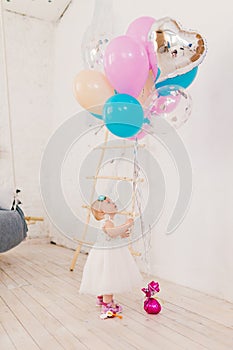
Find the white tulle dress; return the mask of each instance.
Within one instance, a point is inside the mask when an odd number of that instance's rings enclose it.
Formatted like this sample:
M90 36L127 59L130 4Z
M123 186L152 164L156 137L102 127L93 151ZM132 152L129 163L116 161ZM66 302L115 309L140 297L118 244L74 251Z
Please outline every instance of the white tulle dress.
M89 253L86 263L84 267L82 279L79 292L87 294L96 295L111 294L129 292L135 287L142 287L142 277L136 263L127 246L122 246L124 243L124 238L116 237L118 238L112 238L102 230L105 223L110 218L104 218L106 219L101 221L101 227L98 232L97 240L94 246Z

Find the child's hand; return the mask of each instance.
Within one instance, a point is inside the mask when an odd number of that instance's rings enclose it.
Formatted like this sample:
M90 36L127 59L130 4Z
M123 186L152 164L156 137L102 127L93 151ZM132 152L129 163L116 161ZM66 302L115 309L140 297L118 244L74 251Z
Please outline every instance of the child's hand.
M127 230L119 236L122 238L128 238L130 234L130 232L131 231Z
M131 218L130 218L125 222L131 226L134 224L134 220Z

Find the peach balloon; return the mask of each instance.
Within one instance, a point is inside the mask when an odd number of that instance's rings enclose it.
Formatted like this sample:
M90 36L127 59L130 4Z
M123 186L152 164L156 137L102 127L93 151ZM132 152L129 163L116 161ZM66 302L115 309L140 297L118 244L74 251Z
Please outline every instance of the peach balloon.
M141 92L137 99L143 106L144 104L151 92L153 87L154 87L154 76L152 70L150 70L148 74L147 80L144 86L144 87Z
M114 95L114 90L103 73L93 70L83 70L76 76L74 86L74 90L75 96L80 105L87 110L92 113L97 115L102 116L102 110L105 103L110 97Z

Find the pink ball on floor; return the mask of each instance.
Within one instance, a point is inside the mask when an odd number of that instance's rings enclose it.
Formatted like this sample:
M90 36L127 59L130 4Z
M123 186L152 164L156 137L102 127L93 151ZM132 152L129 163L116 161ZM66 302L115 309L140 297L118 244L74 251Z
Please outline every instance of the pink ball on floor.
M152 298L147 298L144 302L144 310L149 314L158 314L161 310L161 306L160 304L156 299Z

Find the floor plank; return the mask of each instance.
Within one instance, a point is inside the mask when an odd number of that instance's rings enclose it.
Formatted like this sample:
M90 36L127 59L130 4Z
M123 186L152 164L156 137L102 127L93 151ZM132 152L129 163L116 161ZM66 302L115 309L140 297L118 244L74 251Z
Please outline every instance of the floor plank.
M11 340L17 350L36 350L40 349L34 341L31 336L21 323L21 319L18 319L11 310L10 306L5 303L2 298L1 296L0 299L0 316L2 327L5 329L6 333ZM1 295L2 293L2 288L0 285Z
M4 349L11 350L15 350L16 348L12 342L9 336L6 331L1 324L0 322L0 334L1 348Z
M176 285L160 279L161 291L158 296L163 299L162 312L158 315L147 315L143 308L143 293L139 290L123 295L117 295L118 301L124 306L123 319L99 320L99 308L95 306L95 301L93 297L84 295L79 295L78 291L82 275L82 270L88 255L80 254L76 268L74 272L69 271L70 262L73 256L73 251L35 240L24 242L16 248L0 256L0 330L1 348L26 350L30 349L73 350L100 349L125 349L192 350L228 350L232 348L233 340L233 321L232 317L233 305L224 301L185 287ZM145 284L157 276L145 277Z
M60 350L63 348L60 345L55 339L43 326L31 312L27 303L23 304L21 298L19 300L15 295L15 294L10 291L2 284L0 284L1 297L4 301L6 305L8 305L16 317L20 322L25 329L30 335L39 348L45 349L47 347L48 349L53 348Z

